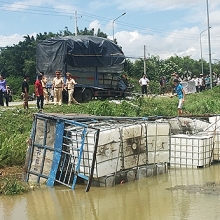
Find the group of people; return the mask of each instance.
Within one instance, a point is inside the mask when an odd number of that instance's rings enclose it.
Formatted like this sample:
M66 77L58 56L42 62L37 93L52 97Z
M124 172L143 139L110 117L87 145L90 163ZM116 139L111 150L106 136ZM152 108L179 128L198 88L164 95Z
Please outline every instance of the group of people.
M57 71L55 72L56 76L53 79L52 85L52 89L54 98L54 105L58 105L61 106L63 101L63 91L66 90L68 95L68 105L71 105L72 102L76 104L80 104L73 98L74 88L75 84L77 84L73 78L71 77L71 73L67 72L66 74L66 78L65 82L64 79L61 75L61 71ZM47 88L47 78L45 77L43 72L40 72L37 79L35 83L35 94L37 98L37 108L39 109L43 109L44 101L45 99L47 105L49 102L49 98Z
M64 80L62 76L60 71L57 71L55 72L56 76L53 80L52 87L53 92L54 90L54 105L58 105L56 104L62 105L62 103L63 91L66 90L68 95L68 105L71 105L71 103L78 104L80 104L74 99L73 95L74 91L74 86L77 84L73 78L72 79L71 73L67 72L66 75L66 79L65 83Z
M35 83L34 87L35 91L35 95L37 99L37 107L39 110L43 109L44 104L44 100L45 100L47 105L49 102L48 92L46 87L47 79L48 78L44 77L44 72L40 72ZM29 84L28 82L29 78L28 76L24 76L24 79L22 83L22 89L23 105L24 109L28 109L29 90Z
M190 81L194 81L195 83L196 88L196 92L200 92L204 90L212 88L211 87L211 79L210 75L203 76L205 75L201 74L200 73L200 77L199 77L195 75L194 75L192 79L190 79ZM220 78L219 76L218 78L216 74L213 74L212 80L212 84L213 86L217 86L220 85Z
M10 88L7 84L7 82L5 78L4 78L2 74L0 74L0 106L4 106L4 100L5 98L5 102L7 107L9 106L9 102Z
M67 72L66 74L66 78L65 82L64 79L61 75L61 71L56 71L55 74L56 75L53 79L52 84L52 88L54 99L54 105L58 105L61 106L63 101L63 91L66 90L68 95L68 105L71 105L72 102L78 105L79 103L73 98L74 88L75 84L77 84L73 78L71 77L71 73ZM49 97L47 85L47 77L44 76L44 72L40 72L38 75L34 85L36 100L38 101L36 102L38 110L42 111L44 107L44 104L49 104ZM25 76L22 85L23 106L25 110L26 109L28 108L28 97L29 91L28 76Z
M183 87L180 82L182 81L178 74L174 73L171 78L172 86L172 95L170 96L171 98L175 96L177 96L179 101L178 100L178 105L177 110L178 108L177 114L180 115L184 112L182 110L185 100L185 91L183 88ZM149 87L150 80L146 77L145 73L139 81L139 83L141 87L142 96L147 95L148 91L147 90L148 85ZM160 92L164 94L165 90L165 87L166 81L165 77L161 77L160 81L159 82L160 88Z

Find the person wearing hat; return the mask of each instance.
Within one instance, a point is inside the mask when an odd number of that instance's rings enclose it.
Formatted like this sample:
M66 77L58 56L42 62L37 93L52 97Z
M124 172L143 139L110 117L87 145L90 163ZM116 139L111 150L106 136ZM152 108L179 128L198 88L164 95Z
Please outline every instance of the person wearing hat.
M66 82L65 89L67 90L68 94L68 105L71 105L72 101L75 104L79 105L79 103L75 100L73 96L74 91L74 87L76 83L77 84L73 78L71 77L71 73L67 72L66 75Z
M57 102L61 107L62 103L62 92L64 88L64 81L62 76L61 78L61 73L60 71L56 71L56 73L55 71L56 77L54 77L53 81L52 88L54 91L54 105L57 105Z
M43 91L42 80L42 76L43 75L39 74L37 79L35 83L35 94L37 98L37 106L38 110L42 110L43 109L44 99Z
M171 98L175 96L177 96L179 100L178 105L178 116L182 114L182 110L183 104L185 101L185 90L184 90L182 85L180 83L178 79L174 79L173 82L173 83L175 87L175 94L170 96Z

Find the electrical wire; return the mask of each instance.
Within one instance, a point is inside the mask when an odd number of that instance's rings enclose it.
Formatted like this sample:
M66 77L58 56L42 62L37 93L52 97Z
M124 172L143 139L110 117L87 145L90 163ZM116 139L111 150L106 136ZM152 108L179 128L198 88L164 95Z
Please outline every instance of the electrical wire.
M38 6L31 5L27 4L16 3L17 7L13 6L12 7L10 3L4 1L0 1L0 3L8 4L1 7L0 10L20 13L37 14L49 16L73 17L73 14L69 12L70 11L66 9L62 9L62 11L58 11L61 9L55 8L52 11L50 7ZM193 39L198 39L198 36L187 34L182 33L178 33L178 31L171 31L161 30L153 28L149 28L140 25L123 22L117 21L118 27L118 29L128 31L134 31L134 29L138 30L140 33L152 35L163 34L163 36L167 36L171 34L176 36L177 37L187 39L191 38L189 39L195 38ZM95 15L81 11L76 11L78 12L83 16L81 19L88 22L92 22L93 21L83 18L86 17L94 19L99 19L102 21L109 22L114 19L112 19L96 15ZM107 24L103 22L99 24L105 25ZM15 9L22 10L20 11L15 11ZM29 8L25 8L24 10L24 7L31 7ZM120 28L121 25L124 28Z

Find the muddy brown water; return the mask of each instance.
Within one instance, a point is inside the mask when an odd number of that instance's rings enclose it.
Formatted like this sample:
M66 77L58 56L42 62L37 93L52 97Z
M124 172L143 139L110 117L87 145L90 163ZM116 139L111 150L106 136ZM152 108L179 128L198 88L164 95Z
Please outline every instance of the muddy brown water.
M219 193L200 193L201 187L209 187L218 186L220 182L220 165L216 164L204 169L170 169L167 174L162 174L158 176L150 177L116 186L105 188L91 187L90 192L85 193L85 186L77 186L74 191L63 186L56 186L53 188L42 186L26 194L13 196L0 196L0 220L67 220L72 219L79 220L83 219L94 220L111 220L115 219L124 220L180 220L204 220L216 220L220 219L220 197Z

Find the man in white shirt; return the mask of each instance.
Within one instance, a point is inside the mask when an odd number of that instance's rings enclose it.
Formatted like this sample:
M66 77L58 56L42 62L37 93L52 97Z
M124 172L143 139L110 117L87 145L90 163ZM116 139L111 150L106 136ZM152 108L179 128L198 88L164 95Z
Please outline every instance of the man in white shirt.
M150 81L146 76L144 73L143 77L139 80L139 83L142 89L142 97L145 93L147 96L147 87Z
M192 81L194 81L195 82L196 92L199 92L200 87L199 86L199 79L195 74L191 80Z

